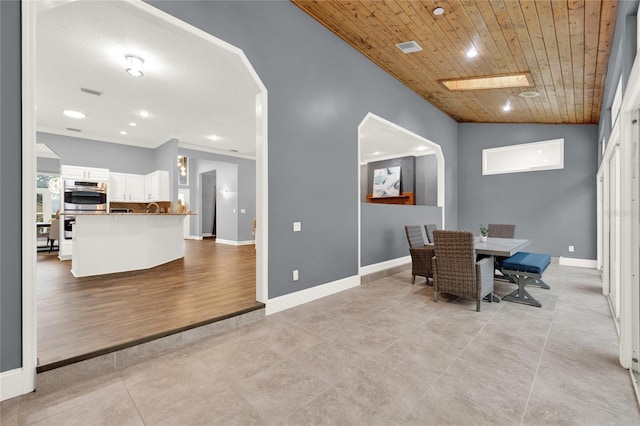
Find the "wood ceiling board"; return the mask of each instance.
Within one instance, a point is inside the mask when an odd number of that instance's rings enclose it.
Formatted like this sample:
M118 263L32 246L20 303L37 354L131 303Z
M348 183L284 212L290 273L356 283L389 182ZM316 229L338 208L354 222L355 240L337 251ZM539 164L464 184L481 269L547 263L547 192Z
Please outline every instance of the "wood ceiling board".
M291 0L297 6L422 97L459 122L598 123L599 115L618 2L614 0L591 1L587 0L494 0L490 1L456 0L421 1L405 0L373 1L339 0L316 1L306 0ZM438 80L502 74L529 71L534 86L528 89L540 92L541 97L524 99L517 96L523 89L500 89L461 93L449 92ZM404 55L395 44L415 40L424 50ZM472 59L466 58L465 53L473 45L481 55ZM443 15L435 16L432 12L437 5L446 9ZM501 109L508 100L514 109L506 113Z

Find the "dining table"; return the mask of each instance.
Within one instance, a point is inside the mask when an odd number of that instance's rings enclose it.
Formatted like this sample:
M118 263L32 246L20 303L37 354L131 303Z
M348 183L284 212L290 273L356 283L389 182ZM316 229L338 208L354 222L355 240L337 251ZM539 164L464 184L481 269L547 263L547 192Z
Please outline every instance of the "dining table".
M531 241L527 239L497 238L493 237L488 237L483 242L480 237L475 237L474 242L474 247L477 255L489 256L493 258L494 256L505 257L510 257L530 245ZM500 302L501 298L493 293L493 302Z

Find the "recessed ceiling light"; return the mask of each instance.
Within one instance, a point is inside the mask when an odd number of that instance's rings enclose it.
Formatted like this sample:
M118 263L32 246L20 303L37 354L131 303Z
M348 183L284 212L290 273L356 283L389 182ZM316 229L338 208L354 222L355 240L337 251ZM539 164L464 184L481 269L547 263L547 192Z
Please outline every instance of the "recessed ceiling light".
M443 14L444 14L445 11L444 8L440 7L437 7L432 11L434 15L439 16Z
M478 51L474 48L470 48L466 53L466 56L469 58L473 58L477 56L478 55Z
M151 116L151 115L148 111L144 110L142 110L138 112L138 115L144 118L147 118Z
M63 114L68 117L78 119L82 119L86 117L87 116L83 113L79 111L71 110L62 110Z
M511 105L512 104L508 103L504 105L502 109L503 109L503 111L507 112L511 110Z
M209 139L213 141L220 141L221 139L222 138L217 135L213 134L213 135L208 136L208 140Z
M478 77L441 80L441 81L450 91L465 90L499 89L505 88L520 87L525 87L530 86L528 76L529 74L524 73L522 74L517 74L497 76Z
M129 125L132 127L136 127L137 125L138 124L134 122L130 122Z
M371 154L373 155L379 155L383 154L383 152L377 151L376 151Z
M415 149L418 151L423 151L427 150L427 147L423 146L420 146Z
M540 96L540 93L535 91L525 91L527 92L523 92L519 93L519 96L525 98L532 98Z
M127 135L127 132L125 131L120 131L120 134L123 135Z
M144 59L138 56L130 54L126 54L125 57L127 62L126 71L129 74L135 77L139 77L143 76L143 69Z

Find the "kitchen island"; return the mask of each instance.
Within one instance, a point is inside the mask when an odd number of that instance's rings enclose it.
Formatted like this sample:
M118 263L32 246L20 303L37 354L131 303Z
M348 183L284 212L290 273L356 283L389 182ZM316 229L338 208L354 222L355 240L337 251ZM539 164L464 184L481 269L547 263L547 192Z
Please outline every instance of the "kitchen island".
M110 213L106 214L76 214L73 230L72 257L72 274L76 277L80 277L146 269L184 257L183 223L188 215L167 213L163 214L133 213Z

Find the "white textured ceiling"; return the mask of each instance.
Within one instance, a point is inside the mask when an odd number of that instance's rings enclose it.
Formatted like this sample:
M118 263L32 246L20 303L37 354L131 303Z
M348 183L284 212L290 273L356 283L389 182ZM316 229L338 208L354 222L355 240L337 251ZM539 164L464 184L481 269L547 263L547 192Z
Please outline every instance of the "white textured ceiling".
M37 131L151 148L155 148L174 137L182 144L226 151L237 150L240 154L255 155L256 110L255 97L259 89L238 55L161 20L124 1L78 1L44 1L37 17L36 59L37 63L36 79ZM133 54L144 58L144 77L134 78L125 72L125 54ZM87 114L85 119L66 118L62 113L63 109L79 110ZM82 87L102 92L101 97L81 92ZM148 110L153 116L145 119L136 114L141 110ZM66 130L68 127L80 129L80 133ZM211 141L211 135L217 135L221 140ZM129 122L137 122L137 127L130 127Z

